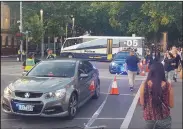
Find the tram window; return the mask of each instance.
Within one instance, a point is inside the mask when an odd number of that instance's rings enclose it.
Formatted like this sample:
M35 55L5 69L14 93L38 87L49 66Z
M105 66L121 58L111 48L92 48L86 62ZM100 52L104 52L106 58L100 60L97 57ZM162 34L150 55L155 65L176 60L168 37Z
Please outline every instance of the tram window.
M82 43L82 38L77 38L79 39L67 39L64 45L64 48L67 47L74 45L76 45Z
M86 42L91 41L97 39L95 38L83 38L83 42Z

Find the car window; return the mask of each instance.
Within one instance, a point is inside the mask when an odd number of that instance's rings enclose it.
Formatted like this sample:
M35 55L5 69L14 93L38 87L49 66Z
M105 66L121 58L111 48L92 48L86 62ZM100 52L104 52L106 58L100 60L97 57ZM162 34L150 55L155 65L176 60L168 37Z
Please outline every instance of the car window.
M73 77L75 73L75 71L76 63L72 62L73 63L67 62L42 62L40 63L31 70L27 75L28 76L46 77L52 76L53 77Z
M86 68L86 72L88 73L92 71L93 69L93 65L88 61L84 61L84 64Z
M81 73L86 74L85 66L83 62L82 61L79 63L78 72L79 76Z
M129 54L128 52L123 52L125 53L118 53L116 54L114 59L127 59L125 58L130 55Z

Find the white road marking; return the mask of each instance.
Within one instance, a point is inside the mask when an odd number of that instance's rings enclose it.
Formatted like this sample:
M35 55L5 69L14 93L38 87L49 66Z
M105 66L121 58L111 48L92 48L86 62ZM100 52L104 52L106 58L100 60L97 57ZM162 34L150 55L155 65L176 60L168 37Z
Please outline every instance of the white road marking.
M96 118L96 120L124 120L126 118ZM2 123L4 121L17 121L22 119L1 119ZM77 117L73 119L79 120L83 120L92 119L90 118L81 117Z
M118 95L125 96L136 96L133 94L120 94ZM100 94L103 94L108 95L110 93L100 92Z
M133 101L126 115L124 120L121 125L120 129L128 129L130 123L133 116L134 112L136 108L136 104L137 105L140 94L140 88L139 88L137 93L134 99L133 100Z
M23 74L17 73L1 73L1 76L7 75L10 76L21 76Z
M22 119L1 119L1 121L13 121L20 120Z
M112 119L117 120L123 120L125 118L95 118L98 120L114 120ZM78 117L74 118L75 119L81 120L79 119L84 120L82 119L86 120L84 119L90 119L92 118L81 118L83 117L79 118L80 117L76 118Z
M85 126L86 128L91 126L97 118L100 113L102 110L107 100L109 95L107 95L105 99L98 109L96 111L92 116L91 118L87 123L86 125L85 123ZM110 87L111 89L112 82L111 82L108 89L108 94L110 91ZM112 81L113 81L113 80L112 79Z
M1 76L22 76L22 74L20 73L1 73ZM115 77L107 76L109 77L105 76L98 76L102 79L112 79ZM128 80L128 78L124 76L120 77L115 78L118 80L123 79ZM138 78L137 76L136 80L145 80L145 78L139 78L141 77Z
M105 79L113 79L115 77L107 76L99 76L100 78ZM124 80L128 80L128 77L124 76L120 76L122 77L116 77L117 80L124 79ZM136 80L145 80L147 78L139 76L138 76L137 75Z

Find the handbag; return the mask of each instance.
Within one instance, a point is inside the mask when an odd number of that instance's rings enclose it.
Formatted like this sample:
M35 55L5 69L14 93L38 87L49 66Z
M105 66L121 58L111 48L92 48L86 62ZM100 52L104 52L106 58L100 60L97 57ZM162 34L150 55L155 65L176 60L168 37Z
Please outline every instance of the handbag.
M182 68L181 63L180 63L178 67L177 71L180 72Z

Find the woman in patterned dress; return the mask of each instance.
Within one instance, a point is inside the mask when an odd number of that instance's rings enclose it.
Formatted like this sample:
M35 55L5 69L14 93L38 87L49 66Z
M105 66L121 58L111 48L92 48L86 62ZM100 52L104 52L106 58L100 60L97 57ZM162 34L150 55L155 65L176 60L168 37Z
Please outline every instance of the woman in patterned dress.
M140 103L143 107L143 115L144 119L146 122L146 129L170 129L171 127L171 123L170 108L173 108L174 104L174 99L173 90L170 83L167 80L166 81L164 68L162 64L158 62L152 64L147 78L145 82L143 83L142 84L140 88Z

